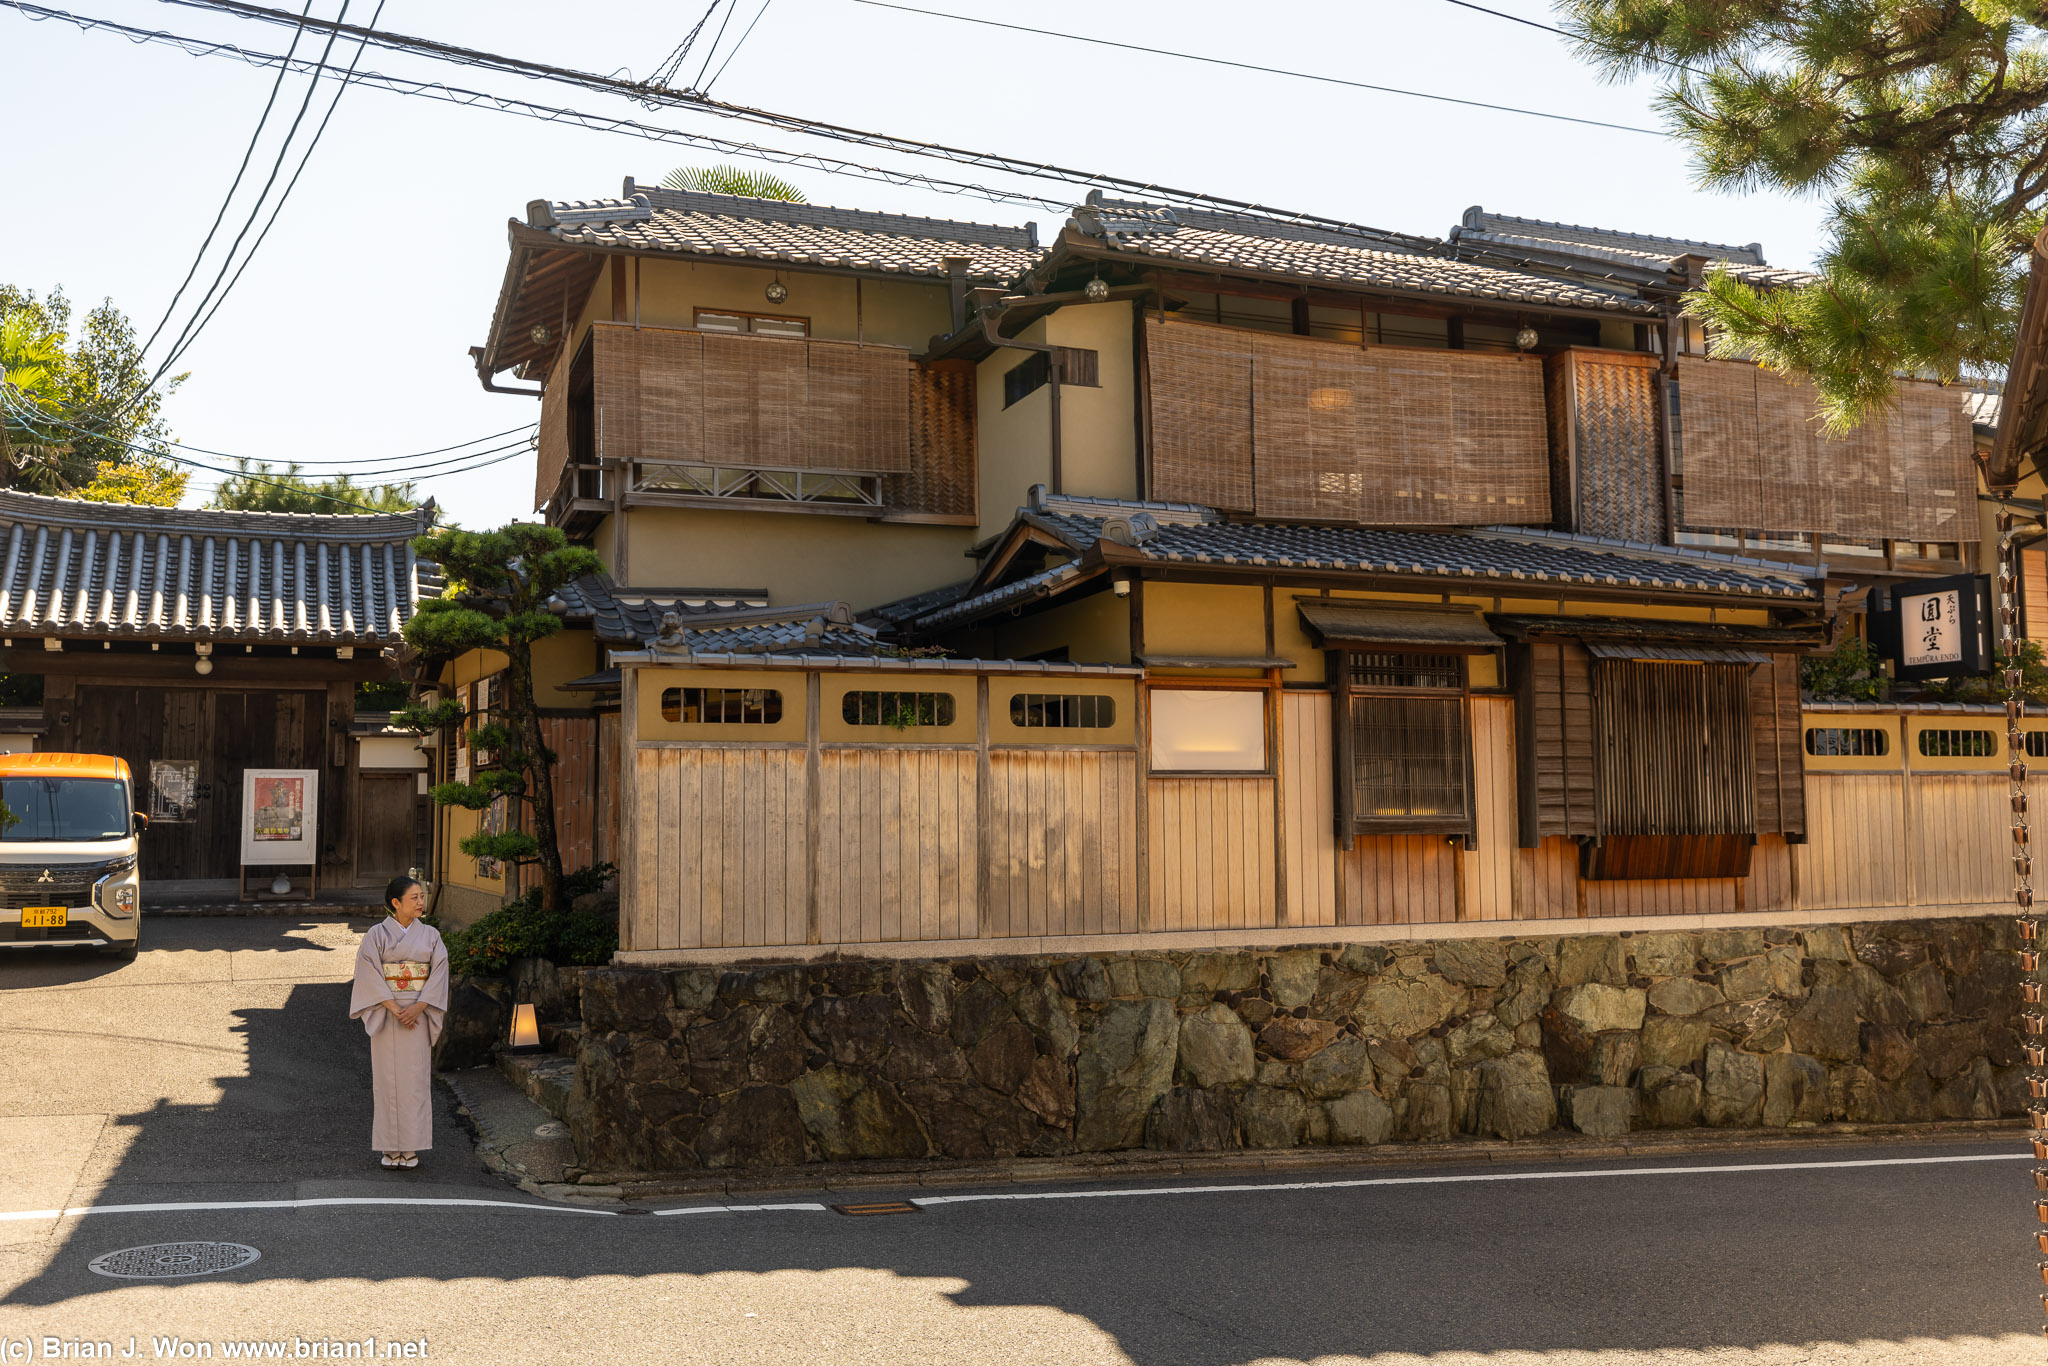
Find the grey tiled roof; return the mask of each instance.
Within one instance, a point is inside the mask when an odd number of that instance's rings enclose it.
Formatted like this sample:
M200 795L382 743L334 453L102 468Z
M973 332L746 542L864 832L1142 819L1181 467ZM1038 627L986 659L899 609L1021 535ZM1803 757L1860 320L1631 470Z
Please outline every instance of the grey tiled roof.
M1999 392L1967 391L1962 394L1962 401L1971 418L1974 429L1981 434L1988 435L1995 431L2001 415L2003 394Z
M588 624L599 640L650 646L660 655L759 654L798 651L815 654L873 654L878 647L876 629L855 623L851 609L845 603L819 603L774 607L745 593L714 590L622 590L601 574L576 579L558 591L568 621Z
M0 629L10 634L53 637L380 645L397 641L420 596L437 591L438 575L412 551L410 540L427 528L424 514L324 515L198 510L84 502L0 490Z
M1756 284L1799 284L1815 278L1810 272L1772 267L1765 261L1760 243L1733 245L1628 232L1489 213L1474 205L1451 232L1451 241L1463 250L1476 245L1576 256L1593 263L1615 264L1660 272L1680 256L1704 256L1741 279Z
M1546 305L1650 313L1655 306L1596 285L1454 259L1426 251L1429 240L1388 235L1381 244L1362 234L1191 210L1105 200L1077 209L1070 225L1120 252L1184 261L1197 266L1254 271L1353 286L1537 306Z
M1818 598L1815 582L1798 572L1760 560L1516 528L1470 529L1444 532L1228 522L1215 512L1200 520L1187 517L1184 505L1161 505L1145 517L1146 504L1051 498L1028 512L1034 520L1056 530L1079 553L1091 549L1115 520L1135 529L1135 549L1154 563L1300 569L1470 579L1478 586L1581 586L1688 591L1798 601ZM991 611L1061 591L1092 572L1076 560L938 607L915 618L916 628L928 630L979 618Z
M676 191L636 183L629 178L619 199L536 201L528 208L528 223L567 244L598 246L945 277L944 257L968 257L970 277L1008 283L1040 259L1033 228L924 218L735 196Z
M653 637L664 613L675 612L687 616L721 617L740 611L767 607L767 594L748 590L621 590L605 574L580 577L563 586L556 595L566 605L565 620L589 627L600 641L637 642Z

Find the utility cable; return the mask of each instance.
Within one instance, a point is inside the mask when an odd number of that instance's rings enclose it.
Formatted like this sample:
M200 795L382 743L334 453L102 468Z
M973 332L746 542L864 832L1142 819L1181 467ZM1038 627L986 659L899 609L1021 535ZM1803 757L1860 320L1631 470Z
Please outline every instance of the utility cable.
M701 83L712 59L716 54L718 46L734 12L737 8L738 0L728 0L726 13L717 32L714 37L699 72L696 84Z
M223 300L228 292L221 288L235 257L276 181L317 88L320 71L324 69L340 34L330 27L328 37L298 110L279 148L277 156L247 220L230 245L215 278L146 387L154 386L196 338L212 315L207 306L217 292ZM344 21L352 0L343 0L340 15Z
M289 63L279 64L277 75L231 184L184 278L159 321L139 350L137 355L146 354L173 316L184 293L191 283L220 227L247 170L289 70ZM294 35L287 57L295 54L297 45L304 32L303 25ZM304 15L309 16L313 0L307 0Z
M701 87L700 93L708 95L711 88L717 81L746 42L773 0L763 0L761 7L719 67L717 72Z
M324 114L307 145L290 179L273 204L268 219L219 296L193 330L191 337L179 347L172 358L172 363L184 352L211 321L259 251L308 164L351 81L366 45L359 45L348 71L342 78ZM373 28L386 0L380 0L370 22ZM316 69L312 78L314 85L320 80L320 71ZM308 100L313 92L309 87Z
M1563 37L1575 43L1583 43L1587 41L1584 37L1554 26L1475 3L1471 0L1446 0L1447 3L1510 21ZM1646 59L1695 75L1703 74L1691 67L1671 59L1649 55ZM1643 54L1620 53L1620 55L1636 58Z
M1661 137L1660 130L1362 82L1353 80L1057 31L926 9L879 0L853 0L859 4L1070 41L1310 81L1482 109Z
M651 83L658 85L666 85L678 75L682 64L711 15L724 0L713 0L695 25L649 78Z

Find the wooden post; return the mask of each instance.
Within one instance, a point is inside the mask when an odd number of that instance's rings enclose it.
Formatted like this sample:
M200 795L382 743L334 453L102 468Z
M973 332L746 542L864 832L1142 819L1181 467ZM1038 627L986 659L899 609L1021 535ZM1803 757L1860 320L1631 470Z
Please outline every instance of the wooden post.
M977 676L977 848L977 938L989 938L991 926L991 839L993 779L990 758L990 689L987 674Z
M1276 667L1267 669L1267 737L1272 775L1274 844L1275 928L1291 925L1290 884L1288 870L1288 829L1285 792L1287 780L1283 707L1282 671ZM1272 588L1269 584L1265 590L1267 613L1267 633L1269 656L1272 646Z
M620 949L631 950L653 946L639 942L638 930L641 911L642 869L650 865L654 851L642 848L636 819L639 801L638 668L628 663L622 669L618 775L619 811L618 852L620 912Z
M806 672L806 944L821 943L821 918L820 897L822 781L820 735L821 676L817 671Z

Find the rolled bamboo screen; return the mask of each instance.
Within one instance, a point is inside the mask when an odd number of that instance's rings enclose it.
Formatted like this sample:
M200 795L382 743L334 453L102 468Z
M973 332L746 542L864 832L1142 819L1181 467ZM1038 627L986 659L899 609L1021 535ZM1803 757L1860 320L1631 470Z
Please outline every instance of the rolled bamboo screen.
M1231 329L1151 322L1146 337L1153 409L1152 486L1156 497L1245 512L1253 510L1252 369L1250 334Z
M1153 404L1153 493L1159 497L1253 512L1263 517L1401 524L1547 523L1551 515L1541 364L1525 357L1387 347L1362 350L1326 341L1181 323L1147 322Z
M913 369L910 390L910 470L884 478L884 498L888 506L925 513L968 516L976 512L977 480L975 415L975 371L968 363L945 362Z
M898 347L600 324L594 328L597 406L602 454L615 458L840 472L905 473L911 469L911 359L908 351Z
M1850 537L1967 542L1977 540L1969 416L1954 391L1927 382L1903 381L1892 411L1841 437L1828 437L1815 415L1815 389L1805 380L1788 379L1746 362L1681 357L1678 470L1683 497L1682 523L1688 528L1812 532Z
M1558 511L1570 514L1570 530L1590 535L1658 544L1666 541L1656 363L1654 357L1573 347L1549 364L1554 473L1553 498L1570 500L1569 509L1559 502Z
M568 459L568 445L566 412L567 362L558 364L542 392L538 442L534 508L539 510L555 495Z

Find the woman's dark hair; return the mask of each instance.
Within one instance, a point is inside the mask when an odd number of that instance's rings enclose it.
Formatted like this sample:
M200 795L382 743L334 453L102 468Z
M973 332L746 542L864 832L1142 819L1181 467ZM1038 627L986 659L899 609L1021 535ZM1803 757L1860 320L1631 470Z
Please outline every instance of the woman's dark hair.
M402 875L392 879L387 883L384 893L384 902L388 911L392 903L405 896L412 887L424 885L417 879L409 876Z

